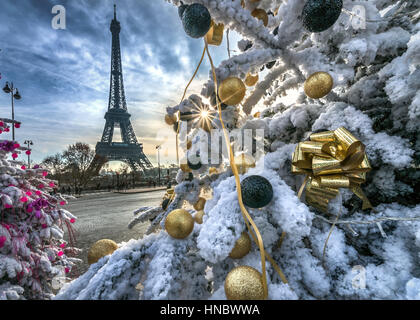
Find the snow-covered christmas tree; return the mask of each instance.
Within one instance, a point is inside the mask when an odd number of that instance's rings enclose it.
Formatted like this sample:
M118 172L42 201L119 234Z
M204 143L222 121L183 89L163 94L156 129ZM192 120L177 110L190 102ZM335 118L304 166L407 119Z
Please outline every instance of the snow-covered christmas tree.
M242 52L229 58L212 70L201 92L196 92L176 106L168 107L165 121L173 126L178 136L181 165L177 178L178 185L166 197L161 208L141 207L128 227L151 219L147 237L122 244L112 255L104 256L83 275L64 287L58 295L58 299L357 299L420 299L420 209L419 198L420 42L419 3L415 1L284 0L170 0L177 7L187 35L197 38L205 36L207 56L211 58L211 44L218 45L225 29L234 30L244 38L237 44ZM227 143L220 152L224 162L207 164L209 155L203 147L210 137L202 133L224 126L229 132L264 129L262 143L255 134L250 149L229 151ZM265 151L257 157L255 152L261 148Z
M68 276L71 270L80 260L74 257L80 252L74 246L74 238L71 225L77 220L71 213L60 207L68 203L65 197L52 191L56 186L56 181L48 179L48 171L38 165L28 168L24 162L20 160L24 154L29 155L31 150L25 147L21 147L16 141L0 140L0 183L1 203L0 226L0 300L39 299L50 299L65 281L70 280ZM10 131L9 123L17 128L20 126L20 122L8 119L0 119L0 133ZM64 239L65 228L71 232L69 244Z

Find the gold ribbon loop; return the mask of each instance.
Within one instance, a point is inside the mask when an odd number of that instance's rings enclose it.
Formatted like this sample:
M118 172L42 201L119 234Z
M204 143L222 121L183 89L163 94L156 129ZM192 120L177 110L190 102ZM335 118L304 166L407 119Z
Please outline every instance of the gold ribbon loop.
M338 189L331 188L326 186L321 186L319 179L312 179L311 182L308 187L308 192L321 195L326 197L327 198L332 199L336 197L339 193Z
M354 173L347 173L346 176L349 177L351 183L354 184L360 184L366 181L366 172L359 172L361 173L356 172Z
M325 153L322 148L323 148L324 144L323 142L310 141L300 142L300 149L305 153L310 153L317 154L321 155Z
M346 158L342 161L342 169L345 171L347 171L355 169L362 163L365 156L365 155L364 151L361 151L359 150L357 151Z
M320 176L320 184L322 187L337 188L335 189L342 188L349 188L350 186L350 180L347 176L341 175L327 175L323 176Z
M331 157L327 157L315 155L312 160L312 168L314 175L329 174L338 173L342 172L342 170L340 166L340 161Z
M301 142L297 146L292 157L292 173L297 174L307 174L306 178L299 191L298 196L300 198L305 188L307 189L306 194L306 202L316 208L325 212L327 211L329 201L334 198L339 194L339 188L350 188L363 202L362 209L372 208L371 204L359 185L366 181L366 172L370 171L371 167L365 152L365 145L360 141L345 128L341 127L333 131L328 131L316 133L310 135L310 141Z
M310 169L312 168L311 159L308 154L306 157L303 151L302 146L303 143L299 143L297 148L293 155L293 157L292 161L293 165L301 169Z
M334 131L324 131L326 132L314 133L310 135L310 139L311 141L322 142L334 142L335 140L335 138Z
M346 156L350 155L354 153L360 149L363 153L365 148L361 141L360 141L354 136L346 129L344 127L340 127L334 131L334 134L338 143L342 146L346 153Z
M364 193L359 185L355 186L354 185L351 189L356 196L358 196L362 201L362 210L372 208L372 206L369 200Z
M292 164L292 173L296 174L300 174L309 173L312 171L308 170L302 169Z

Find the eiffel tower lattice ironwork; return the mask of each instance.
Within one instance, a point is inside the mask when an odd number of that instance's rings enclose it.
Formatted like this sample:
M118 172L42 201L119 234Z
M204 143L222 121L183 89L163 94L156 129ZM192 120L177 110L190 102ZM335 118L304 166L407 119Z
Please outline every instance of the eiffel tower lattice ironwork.
M114 18L111 23L110 30L112 34L112 51L111 64L110 87L108 110L105 115L106 122L101 141L96 144L96 155L90 167L97 175L105 163L109 161L116 160L122 161L130 165L132 171L138 171L153 167L149 160L143 152L143 145L138 142L132 126L130 120L131 115L128 113L124 90L119 33L121 29L120 23L117 19L116 14L116 5L114 5ZM120 128L122 142L112 142L115 126Z

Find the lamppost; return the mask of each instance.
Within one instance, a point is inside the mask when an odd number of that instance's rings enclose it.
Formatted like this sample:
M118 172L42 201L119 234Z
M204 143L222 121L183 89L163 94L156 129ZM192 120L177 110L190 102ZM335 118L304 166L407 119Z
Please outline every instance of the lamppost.
M156 146L156 148L158 152L158 186L160 186L161 173L160 170L160 153L161 145L157 145L159 146Z
M32 140L26 140L25 139L24 144L26 144L29 152L27 152L28 158L28 170L30 167L30 156L31 152L29 151L31 151L30 146L34 144L33 143Z
M3 90L6 94L9 94L9 92L11 96L12 112L12 118L13 122L12 129L12 136L13 142L15 139L15 132L14 113L14 99L19 100L21 99L21 95L19 93L17 88L14 88L13 82L12 81L10 88L8 82L6 82L6 84Z

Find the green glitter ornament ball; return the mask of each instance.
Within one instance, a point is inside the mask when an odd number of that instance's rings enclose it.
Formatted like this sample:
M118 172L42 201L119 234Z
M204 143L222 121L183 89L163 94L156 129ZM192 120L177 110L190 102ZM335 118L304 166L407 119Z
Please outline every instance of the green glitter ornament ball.
M306 29L311 32L321 32L326 30L332 26L336 22L340 15L343 5L343 0L308 0L305 4L302 12L303 24Z
M200 4L196 3L189 6L183 10L182 15L182 21L184 29L187 34L188 35L193 38L200 38L204 36L209 31L211 24L211 17L209 12L207 8Z
M244 179L241 183L241 190L243 202L246 206L253 208L261 208L269 204L273 197L273 189L271 183L265 178L261 176L256 175L252 175Z

